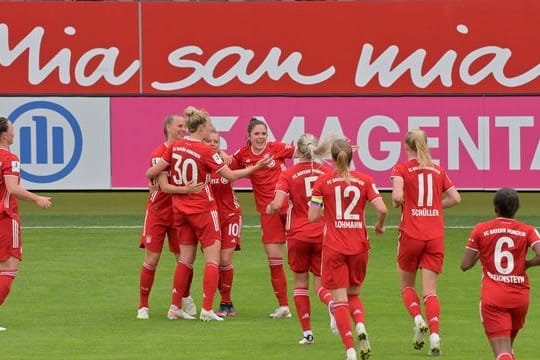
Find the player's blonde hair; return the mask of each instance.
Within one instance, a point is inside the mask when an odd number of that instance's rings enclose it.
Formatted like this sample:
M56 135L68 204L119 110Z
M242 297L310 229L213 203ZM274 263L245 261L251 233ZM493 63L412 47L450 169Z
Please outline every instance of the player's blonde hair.
M299 157L304 160L321 161L328 157L330 153L330 148L332 144L336 137L331 136L326 138L321 142L312 134L306 133L301 135L297 141L297 146L296 150Z
M408 132L406 136L405 142L409 147L416 155L416 158L421 167L429 167L432 163L430 152L427 143L427 137L424 131L419 129L413 129Z
M338 173L347 183L350 183L350 177L351 179L349 168L352 157L353 152L350 143L343 139L337 139L332 143L331 150L331 154L334 161L336 165Z
M171 114L166 117L163 124L163 129L166 140L167 139L169 134L168 133L168 126L172 124L176 117L177 118L183 118L182 116L175 114Z
M210 121L210 115L203 109L198 109L192 106L188 106L184 111L184 115L186 119L186 124L189 131L193 133L202 125Z

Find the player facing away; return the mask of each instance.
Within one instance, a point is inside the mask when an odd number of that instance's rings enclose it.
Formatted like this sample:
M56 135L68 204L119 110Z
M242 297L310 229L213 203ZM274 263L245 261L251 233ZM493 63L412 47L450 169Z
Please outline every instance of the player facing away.
M236 316L236 312L232 300L232 288L234 276L233 256L235 251L239 251L241 247L241 242L240 235L242 224L241 210L231 182L216 172L212 172L210 182L213 195L216 202L220 227L222 235L219 270L219 282L218 287L221 297L220 306L216 314L221 317L232 316ZM215 150L219 152L220 141L220 137L217 131L213 130L208 138L203 141ZM238 168L233 158L232 163L228 165L233 169Z
M440 353L440 306L437 294L437 282L442 269L444 257L444 222L442 209L456 205L461 201L461 197L444 170L432 162L425 132L417 129L407 132L404 146L408 160L397 165L392 169L391 180L393 185L392 192L392 203L395 208L401 208L402 217L399 226L399 239L397 265L401 286L402 301L415 323L413 345L419 351L424 345L424 338L429 328L421 314L420 301L415 287L417 269L421 269L423 299L430 332L430 354L437 357Z
M273 161L266 167L250 175L257 211L260 215L260 221L262 232L262 239L270 270L271 283L279 305L269 316L273 318L290 318L291 314L288 305L287 282L283 266L283 246L285 242L285 227L287 206L283 207L280 212L273 215L266 214L266 207L274 197L274 190L280 174L285 168L285 159L292 158L295 150L294 146L278 142L268 142L268 131L266 123L253 117L248 126L248 144L237 151L233 156L238 162L241 167L250 166L266 156L273 156Z
M146 175L151 179L156 177L169 168L170 173L169 184L160 180L160 186L164 192L172 193L173 213L174 226L178 228L178 239L180 246L180 258L174 275L174 289L170 311L175 311L181 307L181 296L187 287L192 269L197 249L197 242L200 241L205 261L203 276L203 299L200 314L201 321L220 321L224 320L213 312L213 300L218 286L221 237L216 203L207 181L212 171L215 171L230 181L247 176L252 172L267 165L273 159L269 158L262 159L253 166L245 169L232 171L223 161L216 151L201 141L209 137L213 127L208 113L193 107L187 107L184 115L191 135L184 139L175 141L166 151L158 163L149 169ZM186 187L196 186L200 191L186 195Z
M329 172L330 168L319 162L328 155L332 139L318 143L318 139L313 134L303 134L298 139L296 149L297 164L282 172L276 185L274 198L267 208L267 214L273 214L280 211L286 199L289 198L286 227L288 258L289 265L294 275L294 303L303 334L299 344L306 345L314 343L314 337L311 325L311 309L309 295L309 272L313 273L313 286L320 300L328 306L332 299L330 292L320 285L322 241L324 226L322 222L309 222L307 218L309 203L314 182L319 176Z
M325 226L325 233L323 239L322 262L322 285L331 291L333 302L331 307L340 336L345 347L347 360L356 360L358 354L354 347L350 315L354 321L360 359L370 359L371 350L365 325L364 306L360 298L360 291L366 275L369 252L369 243L365 221L365 205L368 200L376 210L375 234L384 234L387 209L371 177L360 172L349 170L353 152L351 145L346 140L338 139L332 143L331 154L337 168L326 174L319 176L314 185L308 213L309 221L319 221L322 216Z
M12 283L17 275L20 261L22 261L22 244L20 230L20 216L18 210L18 199L34 202L39 208L48 209L51 205L51 198L37 195L25 189L20 186L20 165L19 158L14 154L10 152L9 147L13 142L14 138L14 128L10 121L4 117L0 117L0 169L1 173L0 182L0 198L1 202L0 221L0 306L4 303L10 291ZM5 331L6 327L0 327L0 331Z
M147 202L143 228L140 240L139 247L145 249L144 261L140 271L139 304L137 319L149 319L149 298L154 281L156 271L160 258L165 238L167 237L170 252L174 254L176 260L178 261L180 252L176 230L173 226L172 205L171 195L162 192L156 178L150 184L150 195ZM186 120L180 115L168 115L165 120L163 126L165 141L153 150L151 154L151 165L156 164L170 145L175 141L183 138L186 130ZM192 317L196 316L197 310L193 300L189 293L191 287L188 286L182 300L184 311L177 312L184 318L186 314ZM176 317L168 316L171 320Z
M468 240L461 263L461 269L465 271L471 268L480 260L483 274L481 288L480 313L485 332L497 360L511 360L516 358L513 353L513 343L519 331L524 325L529 305L529 282L526 269L540 264L540 235L535 228L513 218L519 207L519 198L517 192L510 188L502 188L495 193L494 204L496 218L476 225L473 230ZM526 258L528 247L535 251L535 257L528 260Z

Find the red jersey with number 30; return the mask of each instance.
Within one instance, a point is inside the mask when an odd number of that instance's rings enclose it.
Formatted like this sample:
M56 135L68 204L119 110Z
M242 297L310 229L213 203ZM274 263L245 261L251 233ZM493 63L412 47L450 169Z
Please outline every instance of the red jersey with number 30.
M187 214L195 214L209 211L217 208L209 186L210 174L214 171L219 171L226 165L217 152L209 146L199 141L187 138L175 141L165 152L162 159L169 164L170 177L169 178L169 183L177 186L185 186L188 182L205 183L206 185L200 192L192 194L180 194L172 196L173 207L180 212Z
M328 247L337 252L348 255L359 254L369 249L369 244L365 222L365 207L366 201L372 202L381 197L371 177L362 173L355 171L350 172L351 177L349 185L335 170L329 173L321 176L315 182L312 194L312 202L324 205L324 214L323 218L326 230L323 240L323 246Z
M20 162L17 156L6 149L0 149L0 165L1 169L0 188L1 211L5 213L10 217L20 221L18 206L18 201L16 197L9 194L4 179L5 176L13 176L17 177L17 182L20 183Z
M535 244L540 241L540 235L535 228L514 219L497 218L476 225L471 234L466 247L479 253L483 269L482 286L482 298L484 302L505 307L511 307L520 304L519 299L529 295L529 281L525 269L527 250Z
M324 226L322 221L310 223L307 218L309 203L312 193L313 185L319 176L332 171L328 167L318 163L305 162L301 162L281 173L279 180L275 188L276 192L281 191L289 196L289 208L287 214L287 222L286 226L287 234L287 239L291 239L308 242L320 242L322 238L322 234Z
M399 227L399 231L414 239L423 240L439 239L444 237L444 222L442 208L442 204L443 194L454 186L444 170L440 166L433 164L426 168L421 168L416 158L411 160L397 165L393 168L391 177L402 177L404 185L404 198L402 206L402 218Z
M241 167L253 166L267 155L272 156L274 160L266 167L255 171L249 176L252 183L254 196L256 204L257 211L263 215L266 211L266 206L273 200L275 187L281 173L286 168L284 163L286 158L292 158L295 150L294 146L278 142L268 142L263 150L258 155L252 151L251 146L245 146L240 149L233 155Z

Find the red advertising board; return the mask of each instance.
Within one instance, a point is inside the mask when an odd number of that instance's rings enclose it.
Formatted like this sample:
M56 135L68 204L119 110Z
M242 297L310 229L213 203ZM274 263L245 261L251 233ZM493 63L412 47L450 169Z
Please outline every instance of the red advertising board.
M93 94L138 93L140 68L138 32L138 8L136 3L75 3L53 2L42 3L28 2L15 3L11 2L0 2L0 94Z
M435 0L389 1L325 2L152 2L0 3L0 93L100 94L186 95L190 94L297 95L494 94L540 94L540 45L535 37L540 28L540 2L536 0L497 1L487 0Z

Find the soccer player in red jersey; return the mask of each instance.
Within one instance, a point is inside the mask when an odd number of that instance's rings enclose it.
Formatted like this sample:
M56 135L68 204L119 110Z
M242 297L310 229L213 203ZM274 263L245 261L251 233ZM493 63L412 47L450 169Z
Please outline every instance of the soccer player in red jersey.
M19 158L14 154L9 151L9 146L13 143L14 135L14 128L10 121L4 117L0 117L0 169L1 173L0 182L0 199L1 203L0 216L0 306L4 303L10 291L12 283L17 274L20 261L22 261L22 246L20 230L20 216L18 210L18 199L34 202L39 207L45 209L51 207L51 198L37 195L25 189L20 186L20 165ZM5 331L6 327L0 327L0 331Z
M353 152L352 146L345 140L340 139L333 142L331 149L331 154L337 168L326 174L319 176L314 185L308 215L309 221L319 221L322 216L325 226L325 233L323 239L322 262L322 285L331 291L333 302L331 306L338 330L346 350L347 360L356 360L357 356L352 335L352 328L349 317L351 315L355 323L355 331L358 341L358 348L361 359L369 359L371 351L364 320L364 307L359 296L366 273L370 246L365 221L365 206L367 201L371 202L376 211L375 233L381 235L385 230L384 226L387 209L371 177L357 171L351 171L349 168Z
M417 270L421 267L423 296L430 333L430 354L436 356L440 355L440 306L437 294L437 281L442 270L444 255L444 223L442 209L456 205L461 201L461 197L444 170L432 162L425 132L417 129L407 132L404 146L407 154L407 161L396 165L392 170L392 203L395 208L401 208L402 217L399 227L399 241L397 262L402 291L402 301L415 323L413 345L415 349L420 350L424 344L424 337L428 330L428 326L422 316L419 298L415 288Z
M483 272L481 290L480 310L481 318L486 334L497 360L510 360L515 359L512 346L519 331L524 325L529 305L529 281L526 272L527 268L540 265L540 234L535 228L513 218L519 207L519 198L515 189L503 188L496 192L494 199L496 218L476 225L469 238L461 263L461 269L465 271L471 268L480 260ZM536 255L533 259L526 260L528 247L532 249Z
M145 256L140 275L139 306L137 314L137 319L149 319L149 297L154 281L156 269L158 265L166 235L169 245L169 249L178 261L180 250L177 239L177 234L172 221L172 202L171 195L162 192L155 178L150 185L150 195L147 202L143 228L140 240L139 247L145 249ZM186 130L186 120L180 115L170 115L165 119L164 128L165 141L153 150L151 154L151 166L157 164L167 148L175 141L184 137ZM196 307L189 293L191 287L188 286L182 300L186 313L178 311L183 317L187 313L191 317L196 316ZM176 318L168 316L171 320Z
M212 308L214 296L218 286L221 237L216 203L207 181L211 172L215 171L230 181L247 176L254 171L267 165L272 159L268 157L263 158L252 167L232 171L223 161L217 152L201 141L209 137L213 127L208 113L189 106L184 113L187 123L187 128L191 133L190 137L175 141L165 152L159 162L147 171L147 178L155 178L168 168L170 172L169 183L160 182L160 186L164 192L172 193L173 213L174 226L178 228L178 232L180 248L180 258L175 273L171 311L181 308L181 295L185 292L193 266L197 248L197 242L200 241L205 259L205 266L203 276L203 301L199 318L204 321L222 321L223 319L215 314ZM200 191L186 195L187 185L200 186Z
M280 212L273 215L266 214L266 206L273 200L275 187L281 173L285 168L285 159L292 158L295 150L294 146L278 142L268 142L267 124L253 117L248 126L248 144L237 151L233 156L238 162L241 167L248 167L267 156L273 157L273 161L266 167L250 175L257 211L259 212L262 232L262 238L269 265L272 286L279 305L269 316L273 318L290 318L291 314L288 305L287 282L283 266L283 246L285 242L285 226L287 206L283 207Z
M294 301L297 313L303 332L303 337L299 343L304 345L315 343L310 321L311 315L309 295L309 272L313 273L313 285L319 298L327 305L332 301L331 293L321 285L321 258L323 230L324 226L322 222L309 222L307 218L309 202L311 195L313 184L320 175L327 173L332 170L318 161L328 155L332 139L318 143L318 139L311 134L304 134L297 140L296 155L299 160L297 164L282 172L276 187L273 201L267 207L267 214L273 214L280 211L286 199L289 198L289 209L287 213L286 232L289 265L294 274Z
M231 295L234 275L233 256L235 250L240 250L241 244L240 234L242 225L241 209L237 199L231 182L216 172L212 172L210 182L213 195L216 202L222 238L220 255L219 274L219 283L218 287L220 292L221 298L219 310L216 314L221 317L232 316L236 316L236 310L233 305ZM204 142L217 151L219 151L220 141L220 137L217 131L213 130L208 138ZM232 169L239 168L232 158L232 163L228 165Z

